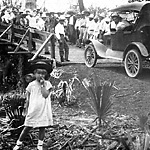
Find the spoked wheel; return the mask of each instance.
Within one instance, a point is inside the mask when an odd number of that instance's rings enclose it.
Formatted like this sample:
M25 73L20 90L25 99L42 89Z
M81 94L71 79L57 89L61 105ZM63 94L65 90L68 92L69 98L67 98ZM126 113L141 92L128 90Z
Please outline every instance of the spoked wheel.
M134 49L130 50L129 50L126 55L125 58L124 64L125 66L125 70L128 76L134 78L135 78L141 73L142 69L142 59L140 53L139 54L138 50Z
M94 47L92 47L94 46L90 44L86 47L84 55L85 59L85 63L87 67L94 67L97 61L97 54Z

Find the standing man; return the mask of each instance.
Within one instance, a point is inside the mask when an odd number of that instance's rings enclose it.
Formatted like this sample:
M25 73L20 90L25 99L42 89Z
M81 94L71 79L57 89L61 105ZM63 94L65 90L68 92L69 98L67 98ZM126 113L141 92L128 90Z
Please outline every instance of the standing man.
M69 61L68 57L69 55L69 48L65 38L65 31L64 24L65 18L66 17L62 16L59 18L59 23L56 25L55 29L55 33L58 40L59 46L60 61L62 62L67 61Z
M95 22L94 27L93 38L96 39L100 38L99 37L100 31L100 24L98 16L95 16L94 19L94 24Z
M74 45L75 43L76 45L76 40L75 27L76 20L74 14L74 12L72 12L71 11L70 16L68 24L69 32L69 37L70 43Z
M81 14L77 14L76 17L75 32L76 30L76 46L79 47L80 47L79 41L80 29L80 24L81 18Z
M88 36L86 38L88 39L93 36L94 31L94 27L95 23L93 19L94 19L94 15L92 14L90 14L89 19L87 23L86 29L87 27L87 32Z
M84 37L86 30L86 28L87 20L86 20L84 12L83 11L81 15L80 26L79 24L80 28L79 41L79 47L81 48L83 42L83 47L85 45L84 41Z

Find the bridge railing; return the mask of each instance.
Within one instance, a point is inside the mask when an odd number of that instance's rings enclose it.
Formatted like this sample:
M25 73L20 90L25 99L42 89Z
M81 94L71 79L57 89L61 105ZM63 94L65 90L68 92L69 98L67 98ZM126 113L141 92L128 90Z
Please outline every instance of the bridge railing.
M54 33L44 32L46 31L40 31L36 29L30 27L26 28L22 28L21 26L17 26L13 24L7 25L9 24L0 23L0 37L1 39L5 39L9 42L13 43L17 45L14 51L14 53L18 52L19 49L22 45L23 41L27 40L27 45L26 49L25 47L23 48L29 52L32 52L32 42L34 42L38 44L42 44L39 48L35 53L35 55L30 59L33 60L45 49L45 51L48 51L48 47L50 47L50 52L52 60L53 59L55 59L55 37Z

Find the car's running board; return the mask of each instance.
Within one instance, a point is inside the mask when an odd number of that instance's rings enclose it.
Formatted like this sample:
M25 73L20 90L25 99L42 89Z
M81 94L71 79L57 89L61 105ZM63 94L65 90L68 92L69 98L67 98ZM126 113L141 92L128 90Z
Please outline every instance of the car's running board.
M106 58L109 58L118 60L122 61L123 59L123 52L119 51L114 51L110 49L107 49L106 54Z

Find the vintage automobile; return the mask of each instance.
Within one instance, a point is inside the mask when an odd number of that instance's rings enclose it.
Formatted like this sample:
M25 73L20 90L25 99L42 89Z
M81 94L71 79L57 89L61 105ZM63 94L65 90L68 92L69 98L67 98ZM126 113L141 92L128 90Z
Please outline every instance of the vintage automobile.
M136 78L141 72L144 67L149 67L150 61L150 7L150 3L148 2L133 2L135 3L130 3L123 5L111 10L111 12L117 12L123 18L127 20L130 24L130 26L126 27L122 30L115 31L111 31L110 34L107 34L103 36L102 40L98 40L92 39L88 40L84 55L85 59L85 64L89 67L93 67L97 64L97 59L111 59L120 60L120 62L124 64L125 70L128 76L134 78Z

